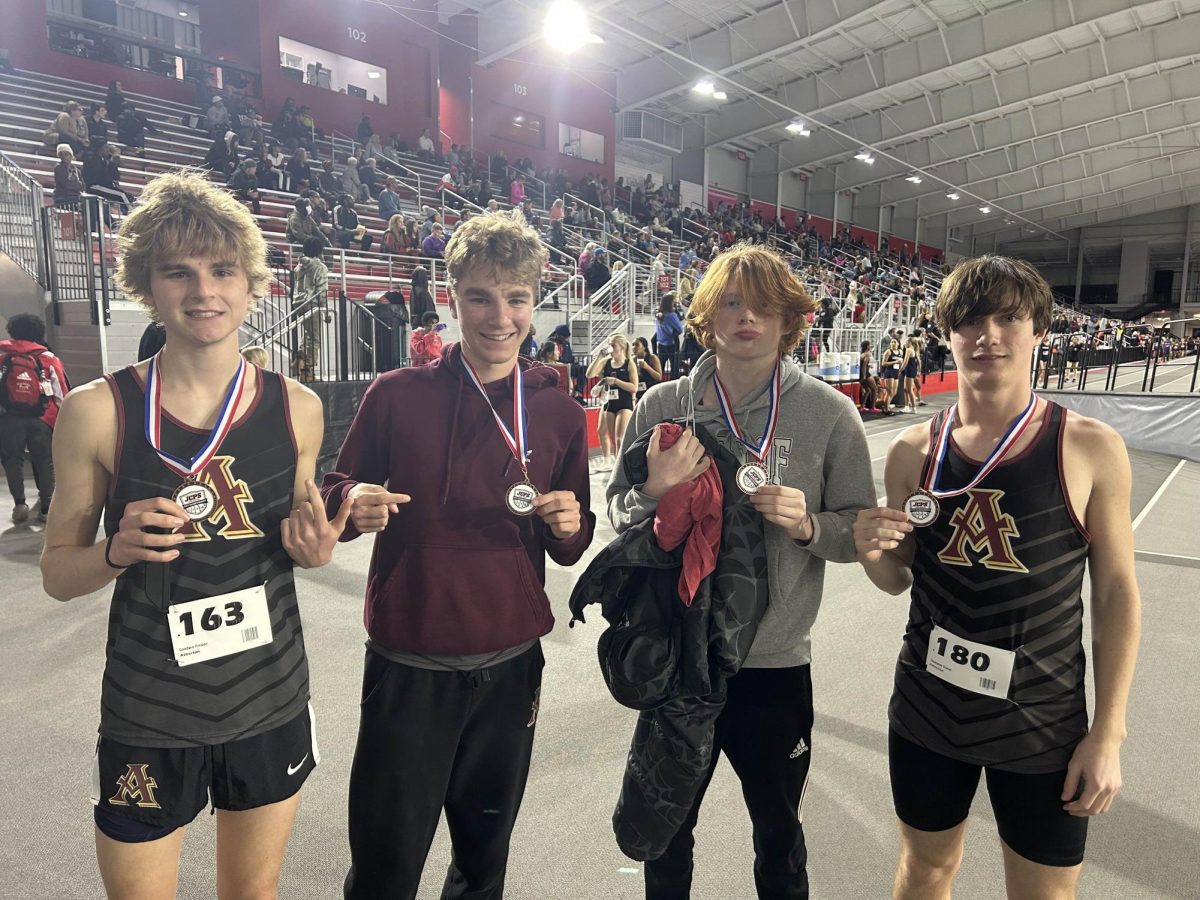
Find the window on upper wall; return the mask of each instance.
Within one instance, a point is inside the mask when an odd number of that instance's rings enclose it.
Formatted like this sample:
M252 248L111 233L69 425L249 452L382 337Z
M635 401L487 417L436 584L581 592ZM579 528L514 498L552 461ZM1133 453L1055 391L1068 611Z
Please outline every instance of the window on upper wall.
M493 126L492 136L504 140L539 149L545 148L544 119L529 112L509 107L497 105L498 118Z
M383 104L387 104L387 72L385 68L280 36L279 41L280 70L283 75L296 81Z
M559 128L559 149L561 154L572 157L600 164L605 164L605 143L604 136L598 133L560 123Z

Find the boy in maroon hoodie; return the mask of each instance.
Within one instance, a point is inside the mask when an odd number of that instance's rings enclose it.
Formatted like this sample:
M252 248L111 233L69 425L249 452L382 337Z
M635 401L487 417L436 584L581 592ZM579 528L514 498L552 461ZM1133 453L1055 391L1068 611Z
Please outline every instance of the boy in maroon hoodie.
M545 554L562 566L577 562L592 539L585 417L580 407L558 390L556 371L517 356L528 331L546 252L535 232L517 216L479 216L458 227L444 254L453 312L462 336L429 365L382 374L367 391L323 491L328 506L337 509L347 496L356 499L342 541L377 533L366 589L365 623L368 635L358 742L350 778L349 825L352 864L345 883L346 898L413 898L441 812L445 812L454 851L442 894L443 898L502 898L510 837L525 787L537 715L543 659L539 641L554 625L543 583Z
M0 341L0 456L14 504L11 520L18 524L28 521L31 512L25 498L24 459L28 450L39 495L39 504L35 514L38 521L45 522L54 489L54 474L51 456L52 433L61 402L69 388L62 362L45 346L45 324L38 316L21 314L12 317L6 325L10 340Z

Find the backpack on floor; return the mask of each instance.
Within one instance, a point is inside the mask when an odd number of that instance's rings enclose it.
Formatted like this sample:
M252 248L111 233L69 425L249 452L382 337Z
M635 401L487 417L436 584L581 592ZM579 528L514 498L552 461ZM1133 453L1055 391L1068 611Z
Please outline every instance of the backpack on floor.
M48 376L37 354L13 352L0 363L0 405L7 413L39 418L46 410L49 398L46 388L49 383Z

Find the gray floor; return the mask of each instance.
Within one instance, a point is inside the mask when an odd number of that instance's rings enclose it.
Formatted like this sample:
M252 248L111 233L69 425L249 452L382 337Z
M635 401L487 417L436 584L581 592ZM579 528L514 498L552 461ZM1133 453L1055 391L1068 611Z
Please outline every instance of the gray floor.
M1174 480L1138 525L1139 576L1144 602L1144 642L1133 694L1123 759L1125 787L1112 813L1094 823L1080 896L1094 898L1200 898L1200 791L1195 766L1200 689L1193 638L1200 579L1197 539L1200 465L1134 451L1134 511L1136 517L1168 477ZM34 528L8 526L0 536L0 575L7 586L0 646L5 675L0 700L0 771L5 789L0 800L0 899L70 900L103 897L93 858L89 787L107 609L107 593L59 605L42 594L36 566L41 536ZM907 603L877 593L855 565L829 569L825 602L814 636L816 709L813 773L804 808L815 898L886 898L897 849L887 778L885 710ZM634 716L611 701L599 677L593 650L601 625L567 627L572 572L552 567L548 586L559 623L545 642L547 665L533 770L513 845L507 896L516 900L593 900L641 897L641 868L617 852L609 824ZM362 650L361 597L370 544L362 540L339 549L333 565L299 576L323 762L308 784L283 872L282 898L337 898L347 863L344 797L355 737ZM736 779L723 763L706 800L697 835L696 899L750 900L753 896L749 826ZM985 899L1003 897L998 844L984 791L979 792L956 896ZM185 841L180 897L213 898L214 822L201 815ZM868 423L877 479L891 438L912 415ZM432 850L420 898L436 898L449 852L443 830ZM856 658L839 671L832 657L833 645L857 647ZM598 550L612 534L605 524L593 548ZM925 415L948 401L943 397L921 411Z

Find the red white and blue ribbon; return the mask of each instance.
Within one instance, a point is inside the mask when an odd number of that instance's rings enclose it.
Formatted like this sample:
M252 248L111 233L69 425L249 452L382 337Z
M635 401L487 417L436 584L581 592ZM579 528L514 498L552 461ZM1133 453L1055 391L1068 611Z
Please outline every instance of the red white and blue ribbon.
M527 418L523 388L523 375L519 362L514 366L513 379L513 420L515 432L509 429L492 404L484 386L465 355L461 358L468 376L480 393L492 412L502 437L528 479L527 466L529 456L527 428Z
M1031 394L1029 403L1022 413L1010 424L1008 430L981 465L974 477L963 487L950 491L939 489L949 444L950 435L956 416L957 402L948 409L937 438L934 449L934 463L929 470L924 488L933 496L940 499L954 497L965 493L980 483L1002 460L1006 454L1019 439L1032 420L1037 403L1036 394Z
M241 359L237 370L227 390L215 424L204 444L196 455L190 459L173 455L161 448L161 376L158 370L158 353L149 360L146 379L145 402L145 427L146 439L166 466L184 478L193 478L202 471L218 450L231 427L243 392L247 367L246 361Z
M718 375L714 372L714 387L722 414L731 432L750 452L758 462L765 464L770 454L779 418L780 402L782 386L782 365L777 361L772 377L769 392L769 406L767 420L762 438L757 444L746 438L735 417L732 404L722 384Z

